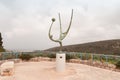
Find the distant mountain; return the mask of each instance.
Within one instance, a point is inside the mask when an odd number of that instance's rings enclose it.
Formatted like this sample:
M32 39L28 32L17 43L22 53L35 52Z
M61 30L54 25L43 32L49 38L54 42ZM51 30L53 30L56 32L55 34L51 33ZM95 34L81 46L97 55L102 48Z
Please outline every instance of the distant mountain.
M73 45L63 46L62 51L72 52L76 52L89 53L103 54L107 54L120 55L120 39L117 39L113 40L108 40L100 41L85 43L81 44L77 44ZM59 47L53 47L55 48L51 48L44 51L59 51Z

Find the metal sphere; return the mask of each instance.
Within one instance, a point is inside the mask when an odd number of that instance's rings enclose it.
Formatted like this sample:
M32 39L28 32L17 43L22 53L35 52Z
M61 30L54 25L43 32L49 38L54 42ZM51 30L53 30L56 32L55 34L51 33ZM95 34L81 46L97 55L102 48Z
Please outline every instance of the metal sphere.
M55 18L52 18L52 22L55 22Z

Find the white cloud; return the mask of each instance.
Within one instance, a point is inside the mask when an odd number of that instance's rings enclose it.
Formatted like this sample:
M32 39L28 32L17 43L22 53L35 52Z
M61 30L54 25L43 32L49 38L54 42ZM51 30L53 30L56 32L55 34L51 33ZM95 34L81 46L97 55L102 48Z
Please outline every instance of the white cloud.
M62 24L64 32L67 28L69 23L71 13L71 9L74 9L74 13L73 22L69 33L65 40L63 41L64 45L76 44L86 42L94 41L99 40L120 38L120 5L120 1L116 0L83 0L62 0L58 1L54 0L47 1L49 0L10 0L12 1L6 0L1 0L0 3L0 14L1 12L0 19L0 32L2 32L4 47L7 49L18 49L16 50L23 49L33 50L36 49L45 49L59 45L49 40L48 36L48 32L51 22L51 18L54 17L56 18L56 21L54 25L52 30L54 31L52 33L56 39L59 35L59 29L58 12L62 13L61 14Z

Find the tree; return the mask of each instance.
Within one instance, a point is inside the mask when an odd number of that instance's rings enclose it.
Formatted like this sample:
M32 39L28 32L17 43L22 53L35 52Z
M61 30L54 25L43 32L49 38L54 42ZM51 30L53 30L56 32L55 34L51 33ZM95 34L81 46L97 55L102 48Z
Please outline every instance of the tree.
M2 45L3 44L1 34L0 32L0 52L4 52L5 50Z

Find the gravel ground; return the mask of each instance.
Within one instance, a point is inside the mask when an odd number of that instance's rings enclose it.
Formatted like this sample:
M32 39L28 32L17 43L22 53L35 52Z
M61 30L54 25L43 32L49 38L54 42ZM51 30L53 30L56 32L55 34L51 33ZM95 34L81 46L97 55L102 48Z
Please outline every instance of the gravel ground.
M63 72L56 72L55 69L55 62L52 62L42 61L40 62L26 62L16 63L15 66L15 74L12 76L5 76L1 77L0 75L0 80L120 80L120 72L117 72L109 70L99 68L86 65L81 64L69 63L66 64L66 70Z

